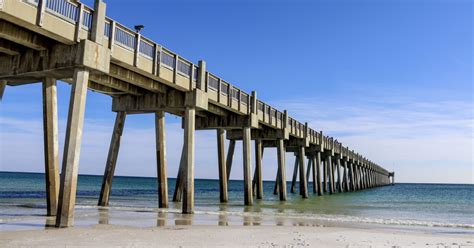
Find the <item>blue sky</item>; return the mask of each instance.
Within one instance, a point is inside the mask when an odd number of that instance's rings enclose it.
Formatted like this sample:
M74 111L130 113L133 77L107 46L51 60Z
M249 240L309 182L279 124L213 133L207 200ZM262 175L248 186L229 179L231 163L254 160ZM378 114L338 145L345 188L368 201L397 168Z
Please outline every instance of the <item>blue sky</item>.
M143 34L192 61L206 60L208 70L249 92L256 89L260 98L280 109L288 109L290 115L309 122L314 129L322 130L387 168L396 171L398 182L417 182L474 183L473 140L474 135L473 64L473 2L468 0L432 0L288 1L249 0L241 1L179 1L125 0L108 1L107 15L130 27L136 24L146 25ZM43 172L41 85L35 84L21 87L7 87L0 109L0 170ZM79 173L102 175L114 120L109 97L89 92L87 104L83 146ZM153 115L139 115L127 118L116 174L121 175L155 176ZM217 178L215 132L199 131L197 137L196 178ZM168 145L169 177L175 177L183 136L178 117L168 116ZM60 145L63 142L70 86L59 83ZM274 179L276 170L275 151L268 151L264 159L264 179ZM241 151L238 145L235 164L241 163ZM242 170L233 170L232 178L241 178ZM288 172L292 169L292 156L287 154Z

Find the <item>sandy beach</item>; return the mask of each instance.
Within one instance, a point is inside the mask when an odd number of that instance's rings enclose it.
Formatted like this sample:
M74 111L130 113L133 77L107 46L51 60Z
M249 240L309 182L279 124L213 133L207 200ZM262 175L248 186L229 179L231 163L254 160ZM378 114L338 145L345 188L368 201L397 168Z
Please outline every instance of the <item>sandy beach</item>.
M95 225L88 227L23 231L6 231L0 233L0 242L2 247L131 247L464 247L474 247L474 237L463 234L412 232L401 231L334 227L294 226L229 226L225 227L215 226L177 226L146 228L112 225Z

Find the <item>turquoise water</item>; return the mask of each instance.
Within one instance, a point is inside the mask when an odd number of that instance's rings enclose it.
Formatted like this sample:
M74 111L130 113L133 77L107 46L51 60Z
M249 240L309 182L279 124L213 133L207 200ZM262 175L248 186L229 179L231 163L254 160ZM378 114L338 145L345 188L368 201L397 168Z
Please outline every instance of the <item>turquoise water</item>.
M243 207L243 181L230 181L229 188L229 204L219 204L219 186L217 180L204 180L196 179L195 184L195 206L197 214L227 214L231 216L236 216L248 214L265 218L277 217L282 218L297 218L339 222L385 224L405 226L425 226L446 227L466 229L474 229L474 185L422 184L400 184L361 191L331 195L319 196L310 194L310 198L304 200L297 194L288 193L288 201L280 202L277 196L273 195L273 188L274 182L264 182L264 200L256 201L252 207ZM0 225L21 221L28 223L29 218L45 216L45 206L44 174L34 173L20 173L0 172ZM126 177L114 177L112 193L110 200L110 209L132 209L136 212L155 212L157 207L157 193L156 179L152 178ZM102 178L101 176L80 175L78 181L77 204L76 213L80 213L86 209L96 209ZM175 179L169 179L170 200L173 194ZM179 213L180 204L171 204L169 211ZM313 192L310 185L309 191Z

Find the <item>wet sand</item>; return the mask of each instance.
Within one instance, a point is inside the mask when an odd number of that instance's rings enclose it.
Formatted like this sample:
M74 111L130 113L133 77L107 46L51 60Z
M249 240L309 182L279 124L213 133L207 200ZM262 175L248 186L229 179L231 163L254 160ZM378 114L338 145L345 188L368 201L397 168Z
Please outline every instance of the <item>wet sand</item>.
M146 228L101 224L83 228L79 227L63 229L55 229L24 231L6 231L0 233L0 247L63 247L68 246L107 247L474 247L474 240L473 236L446 234L441 235L430 233L394 231L384 230L335 227L301 226L173 226Z
M199 213L192 215L183 215L178 212L170 211L140 211L118 210L103 208L90 208L77 211L75 227L63 229L53 229L54 217L36 216L26 216L0 224L0 247L62 247L66 246L109 247L204 247L347 247L474 247L474 240L473 229L446 228L416 227L389 225L373 225L353 223L325 222L294 218L286 218L264 217L256 215L238 215Z

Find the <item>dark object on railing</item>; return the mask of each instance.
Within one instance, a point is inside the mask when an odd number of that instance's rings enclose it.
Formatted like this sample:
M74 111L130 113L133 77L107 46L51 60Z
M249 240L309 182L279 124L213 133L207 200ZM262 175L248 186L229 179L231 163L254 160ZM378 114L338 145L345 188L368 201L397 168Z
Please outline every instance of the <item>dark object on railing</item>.
M144 29L145 26L140 24L141 25L135 25L134 28L137 33L138 33L143 29Z

